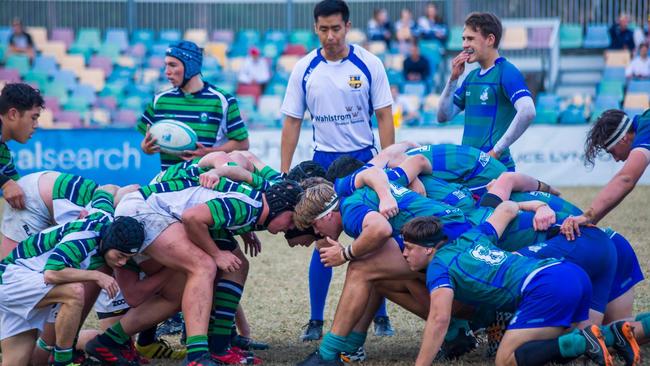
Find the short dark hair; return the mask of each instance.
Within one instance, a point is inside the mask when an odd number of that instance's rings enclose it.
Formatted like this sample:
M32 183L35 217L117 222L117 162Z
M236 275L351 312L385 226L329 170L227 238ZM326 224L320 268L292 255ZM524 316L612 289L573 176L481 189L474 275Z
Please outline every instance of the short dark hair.
M626 115L624 111L617 109L610 109L603 112L589 132L585 144L585 166L592 167L599 152L606 148L606 143L610 138ZM629 129L626 133L631 131Z
M317 4L314 9L314 22L318 22L318 17L326 17L337 14L341 14L344 23L348 23L350 14L349 9L345 1L341 0L323 0Z
M361 161L349 155L343 155L333 161L330 165L328 169L325 177L328 181L333 182L338 178L342 178L347 176L353 173L357 170L363 167L364 163Z
M21 114L35 107L44 108L44 100L39 90L33 88L29 85L24 83L10 83L5 85L0 94L0 114L5 114L12 108L17 109Z
M486 13L474 12L468 15L465 21L465 26L469 27L472 29L481 33L483 37L487 38L491 34L495 36L494 49L498 48L503 32L501 21L495 14L487 12Z
M413 219L404 224L400 232L402 234L404 241L419 245L419 243L435 241L440 235L443 225L438 217L432 216L421 216Z

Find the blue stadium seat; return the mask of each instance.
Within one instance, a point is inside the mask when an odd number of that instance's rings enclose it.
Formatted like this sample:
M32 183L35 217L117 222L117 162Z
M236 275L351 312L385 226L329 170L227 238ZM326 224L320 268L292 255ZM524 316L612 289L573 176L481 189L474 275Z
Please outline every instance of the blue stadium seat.
M557 95L551 94L539 94L537 98L536 107L538 110L545 111L554 110L556 111L560 109L560 103L561 99Z
M165 43L168 45L175 42L180 41L182 37L182 35L180 31L176 29L165 29L160 31L159 40L161 43Z
M462 37L463 27L461 26L454 26L450 28L450 36L447 45L447 49L454 51L458 51L462 50Z
M598 85L598 94L613 96L618 98L618 100L622 100L624 96L624 83L617 81L601 81Z
M533 123L540 124L555 124L559 121L558 120L560 114L558 110L553 110L548 109L544 110L537 110L536 112L536 116L533 122Z
M583 30L582 25L578 24L561 24L559 32L560 32L559 36L560 46L561 49L578 49L582 47L583 41Z
M117 46L119 50L123 52L127 49L129 45L128 36L127 30L122 28L112 28L107 30L105 38L105 44L113 44Z
M68 90L72 90L77 83L77 78L74 72L67 70L57 70L53 75L53 83L55 83L64 86Z
M36 69L32 69L23 76L23 80L27 83L37 86L39 89L47 84L49 80L49 76L47 72Z
M100 36L100 30L97 28L81 28L77 35L76 41L72 44L70 52L72 53L72 49L76 51L75 53L81 53L85 54L88 52L96 51L99 47L101 43Z
M606 67L603 71L603 75L602 79L607 81L611 80L616 81L625 81L626 77L625 76L625 68L621 67Z
M44 55L39 55L34 59L33 69L37 69L45 72L49 75L53 75L57 69L57 65L56 61L53 57Z
M93 86L85 84L78 84L72 89L71 99L75 99L86 100L88 104L92 104L96 101L97 97L95 93L95 89Z
M270 30L265 33L264 37L264 41L267 42L277 42L286 43L287 41L287 37L286 33L278 30Z
M238 32L235 39L235 43L242 46L246 48L246 52L249 47L258 45L261 39L260 35L258 31L253 29L245 29Z
M18 70L21 75L26 74L30 69L30 61L28 56L20 54L12 54L7 57L4 67Z
M154 41L154 33L152 30L148 29L137 29L133 32L132 37L132 44L136 44L140 43L146 45L148 48Z
M596 98L593 103L594 109L600 110L615 109L620 108L620 99L616 96L599 94Z
M631 80L628 85L627 92L630 93L640 93L638 92L646 93L650 93L650 80Z
M427 92L427 87L426 83L422 82L407 82L403 84L403 89L402 94L407 95L414 95L422 98Z
M601 49L609 47L610 43L610 38L608 30L608 26L605 24L591 24L587 26L583 47L588 48L594 48Z
M582 124L586 123L586 119L584 115L584 108L572 105L568 107L568 108L561 112L559 122L561 124Z
M0 26L0 43L3 44L8 44L11 33L12 35L12 31L11 27L2 26L1 28Z

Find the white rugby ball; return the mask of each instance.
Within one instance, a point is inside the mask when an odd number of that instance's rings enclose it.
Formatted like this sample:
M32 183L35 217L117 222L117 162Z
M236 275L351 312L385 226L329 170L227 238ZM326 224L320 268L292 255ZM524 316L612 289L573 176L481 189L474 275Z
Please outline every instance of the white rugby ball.
M197 134L189 126L182 122L170 119L164 119L153 124L149 130L152 137L156 139L156 143L162 152L179 155L186 150L196 150Z

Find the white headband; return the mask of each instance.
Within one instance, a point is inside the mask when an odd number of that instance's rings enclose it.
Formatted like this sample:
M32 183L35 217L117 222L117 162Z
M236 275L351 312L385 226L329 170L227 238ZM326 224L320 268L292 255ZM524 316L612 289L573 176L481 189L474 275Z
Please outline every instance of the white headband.
M628 131L632 121L627 115L624 115L621 121L618 126L609 138L604 144L605 150L609 151L612 148L624 137L626 132Z
M317 216L315 217L314 221L321 219L336 208L338 202L338 198L336 194L334 194L332 198L327 203L324 209L324 211Z

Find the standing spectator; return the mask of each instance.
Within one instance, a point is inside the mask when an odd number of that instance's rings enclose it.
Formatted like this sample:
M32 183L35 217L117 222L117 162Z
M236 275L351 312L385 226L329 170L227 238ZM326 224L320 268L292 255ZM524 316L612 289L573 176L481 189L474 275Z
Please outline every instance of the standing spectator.
M404 60L403 67L403 72L405 80L410 81L427 81L431 73L429 61L425 58L421 56L419 46L416 41L412 43L410 55Z
M420 37L427 40L436 40L445 46L448 38L448 29L447 25L443 23L442 18L438 13L437 8L434 3L429 3L425 9L425 15L419 18L417 24L419 29Z
M238 74L238 82L244 84L258 84L263 87L269 81L271 76L268 61L260 55L260 50L256 47L251 47L249 54L246 58Z
M650 58L648 58L648 43L642 43L639 47L638 55L633 59L626 69L626 77L628 78L641 79L650 78Z
M629 17L626 13L622 13L619 17L618 22L611 26L609 31L611 40L610 49L625 49L631 52L635 49L634 38L633 32L628 28L629 21Z
M390 47L390 43L393 35L392 29L392 25L389 20L387 10L383 8L376 8L373 13L373 18L368 21L367 32L369 41L384 41L387 47Z
M401 15L399 20L395 24L395 32L397 40L399 44L400 53L404 54L408 54L413 40L418 37L416 24L413 19L411 11L405 7L401 11Z
M9 52L16 54L23 54L29 56L30 60L33 59L35 54L33 41L31 35L24 30L21 20L18 18L14 18L12 25L12 33L9 39Z

